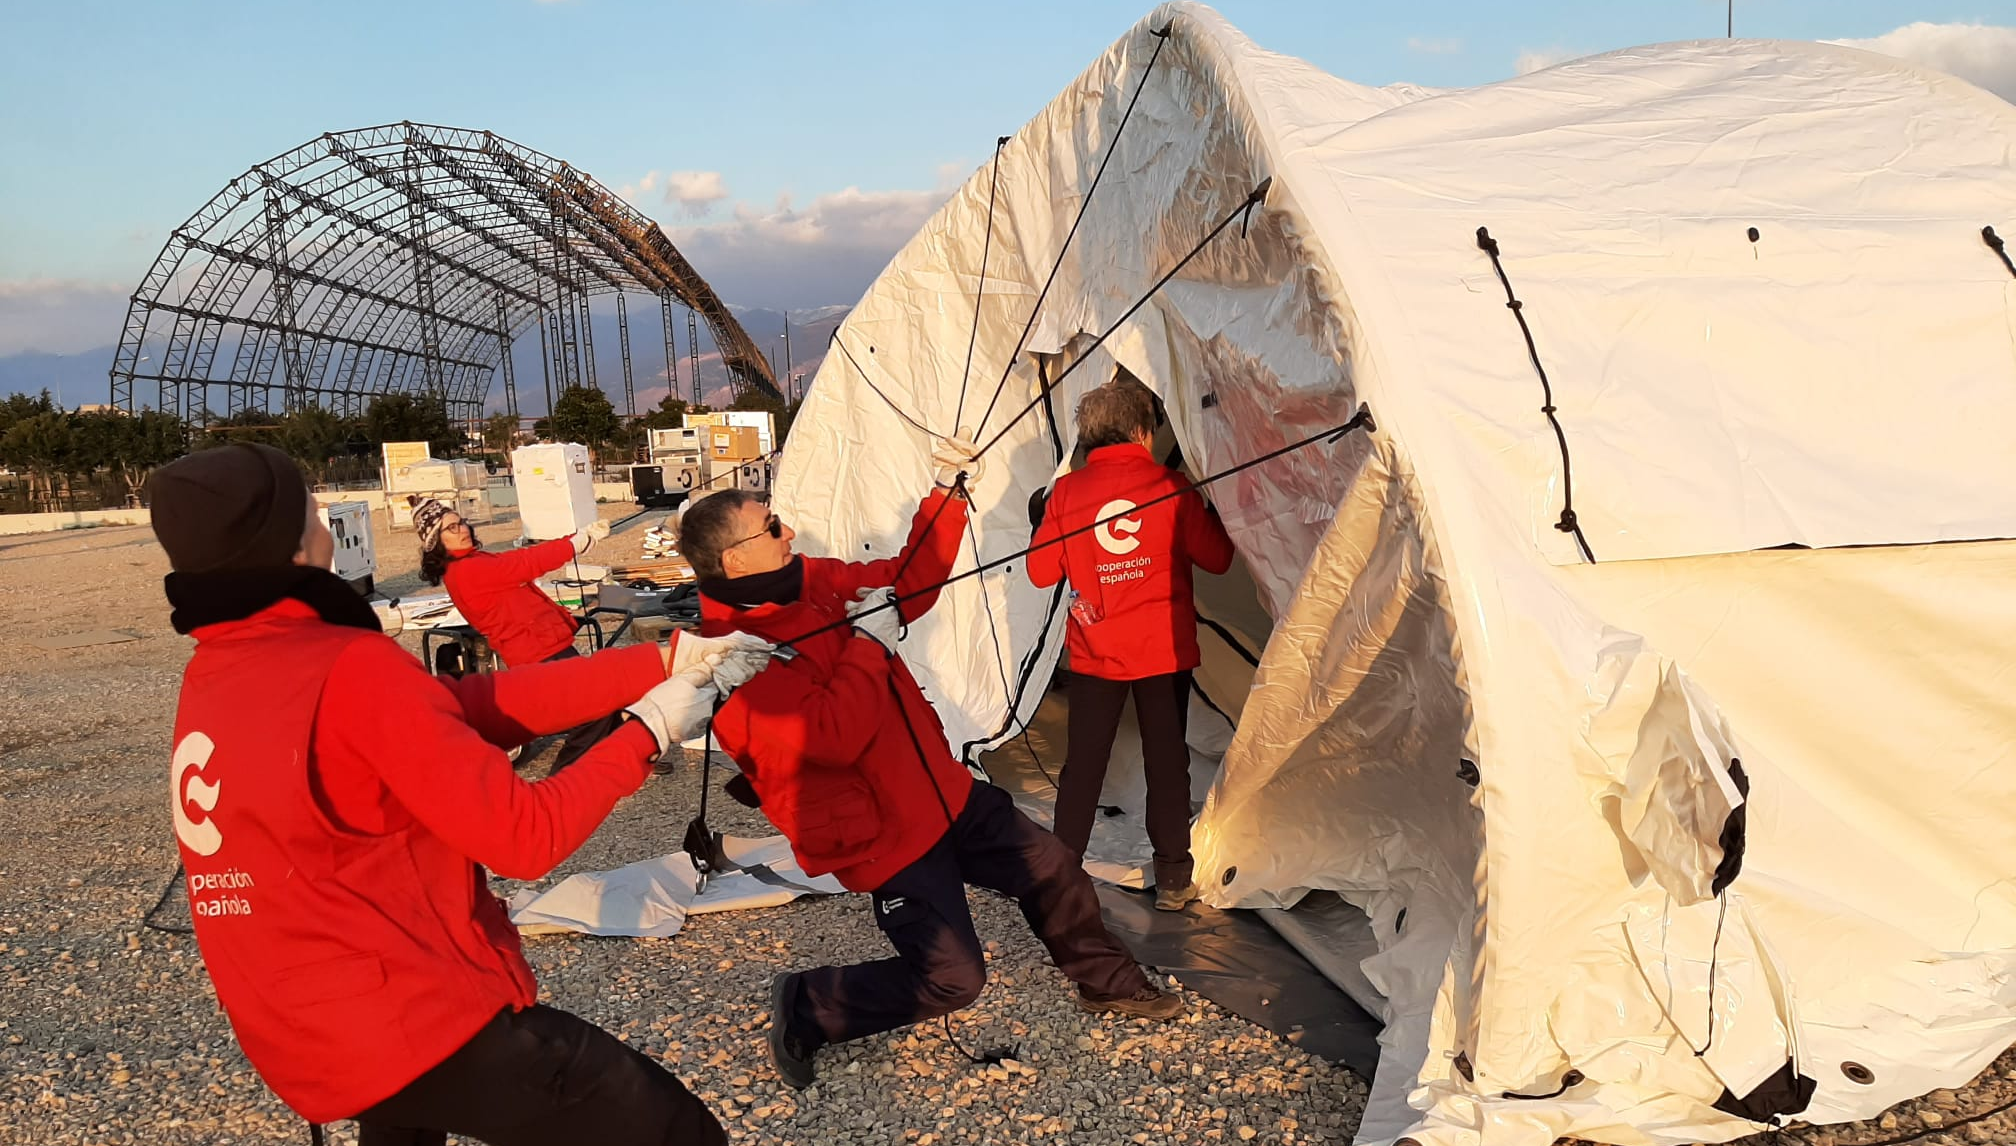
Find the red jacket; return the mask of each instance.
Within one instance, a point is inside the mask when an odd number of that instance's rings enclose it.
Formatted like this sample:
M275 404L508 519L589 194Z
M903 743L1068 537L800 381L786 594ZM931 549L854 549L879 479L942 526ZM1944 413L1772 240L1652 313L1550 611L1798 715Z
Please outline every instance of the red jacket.
M775 659L752 680L730 695L713 722L720 746L737 761L762 801L762 810L789 842L807 874L833 873L851 891L872 891L934 846L965 806L973 779L950 752L938 718L902 659L844 625L797 643L794 659ZM894 584L899 594L937 583L948 576L966 526L967 502L938 491L929 496L915 518L905 553L917 554L896 581L903 557L864 563L806 557L804 589L797 603L739 609L701 594L702 634L713 636L744 630L773 641L788 641L845 618L858 589ZM899 608L906 622L921 616L935 603L936 591ZM900 703L923 751L924 765L896 706Z
M560 775L534 783L516 777L502 747L577 725L633 701L665 676L661 651L648 643L584 659L453 681L429 677L416 659L382 634L323 623L306 605L285 600L245 620L202 627L184 677L176 723L170 797L199 945L218 997L249 1060L284 1101L314 1123L349 1117L397 1092L455 1051L502 1008L532 1006L537 989L504 908L490 892L483 867L521 880L542 876L584 842L616 804L646 780L655 741L642 725L622 726Z
M1102 616L1088 626L1074 612L1066 628L1072 671L1104 679L1131 680L1189 670L1200 664L1191 566L1222 575L1230 566L1235 550L1218 516L1193 490L1133 513L1132 509L1190 485L1184 478L1160 463L1143 446L1128 444L1091 450L1084 468L1058 479L1027 557L1027 570L1034 585L1045 588L1067 578L1084 603ZM1054 544L1057 537L1118 514L1127 515Z
M508 667L536 664L572 646L577 626L577 617L530 582L566 565L576 557L571 538L562 538L525 547L493 553L477 551L450 560L444 574L444 585L462 617L484 637Z

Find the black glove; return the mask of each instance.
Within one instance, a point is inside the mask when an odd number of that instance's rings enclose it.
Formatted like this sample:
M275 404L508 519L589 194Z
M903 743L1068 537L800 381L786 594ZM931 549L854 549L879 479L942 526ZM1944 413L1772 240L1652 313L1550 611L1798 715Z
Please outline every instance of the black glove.
M1040 526L1046 514L1047 508L1047 502L1051 492L1047 489L1039 489L1031 495L1028 504L1028 511L1029 519L1032 530Z

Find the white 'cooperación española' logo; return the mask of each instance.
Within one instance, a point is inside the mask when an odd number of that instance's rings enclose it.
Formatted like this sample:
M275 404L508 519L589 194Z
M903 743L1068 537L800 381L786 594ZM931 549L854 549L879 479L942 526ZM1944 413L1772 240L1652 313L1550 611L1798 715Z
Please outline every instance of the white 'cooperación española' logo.
M1093 530L1096 541L1108 552L1117 555L1125 555L1135 550L1142 543L1136 535L1142 527L1141 519L1122 516L1137 509L1136 503L1123 499L1115 499L1102 506L1094 518L1101 523Z
M202 732L191 732L177 745L171 765L171 805L177 837L183 845L200 856L211 856L220 849L222 841L221 831L210 818L220 799L222 783L205 781L202 772L215 748L214 742ZM189 811L193 803L200 816L192 816Z

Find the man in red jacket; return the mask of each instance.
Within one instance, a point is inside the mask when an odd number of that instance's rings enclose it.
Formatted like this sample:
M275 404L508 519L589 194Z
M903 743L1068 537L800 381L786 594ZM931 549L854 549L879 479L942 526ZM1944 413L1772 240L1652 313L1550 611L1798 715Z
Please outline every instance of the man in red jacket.
M1014 897L1061 971L1077 983L1079 1004L1088 1011L1167 1019L1183 1013L1182 1001L1151 986L1125 948L1105 929L1092 885L1073 855L1019 811L1001 788L975 781L951 754L937 716L896 650L900 626L928 611L953 563L966 525L967 499L954 477L972 467L972 447L956 442L940 451L940 486L920 507L901 557L860 564L793 554L794 532L754 496L736 490L715 494L689 509L680 526L680 548L699 576L703 634L750 633L794 646L725 702L712 725L721 746L738 762L766 813L808 874L833 873L850 890L872 893L874 919L896 949L896 958L781 975L772 982L771 1056L783 1081L801 1089L817 1079L813 1059L819 1048L927 1020L969 1005L985 985L986 966L965 898L968 882ZM892 587L896 596L920 595L887 609Z
M421 551L421 576L429 584L443 584L464 620L487 640L507 668L576 657L577 617L536 586L535 579L567 566L611 532L607 522L597 521L567 537L494 553L484 551L471 526L442 501L409 497ZM608 715L569 730L550 769L556 773L567 767L616 727L616 717Z
M1028 576L1040 588L1068 577L1073 591L1067 629L1071 677L1066 759L1055 808L1055 834L1081 859L1087 847L1118 723L1129 694L1133 697L1143 749L1149 838L1153 847L1157 909L1177 912L1196 897L1190 848L1190 778L1185 729L1191 674L1200 662L1191 567L1221 575L1233 561L1233 545L1217 515L1181 476L1155 460L1149 449L1156 421L1151 393L1137 382L1114 382L1086 394L1077 411L1079 444L1089 450L1084 467L1056 481L1027 560Z
M171 770L171 807L198 941L216 992L246 1056L280 1097L313 1123L355 1117L364 1146L442 1144L448 1132L502 1146L575 1143L726 1143L720 1124L672 1075L590 1023L537 1002L537 987L502 904L491 894L483 868L520 880L543 876L587 839L618 801L643 785L654 754L700 728L717 693L759 670L764 648L681 636L671 648L642 644L589 659L443 682L382 633L369 606L328 570L334 547L291 460L269 447L236 444L197 453L161 469L149 484L153 527L174 568L165 581L174 627L198 642L182 682ZM531 784L514 776L504 748L620 708L628 719L562 777Z

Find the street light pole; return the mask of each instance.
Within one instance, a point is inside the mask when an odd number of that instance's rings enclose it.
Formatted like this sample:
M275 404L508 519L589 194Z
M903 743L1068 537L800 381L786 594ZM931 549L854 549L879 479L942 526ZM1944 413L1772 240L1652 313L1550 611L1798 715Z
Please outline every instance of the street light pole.
M789 319L787 310L784 317L784 331L782 336L784 344L785 366L785 372L783 376L787 403L791 400L790 389L790 375L792 366L789 333Z

